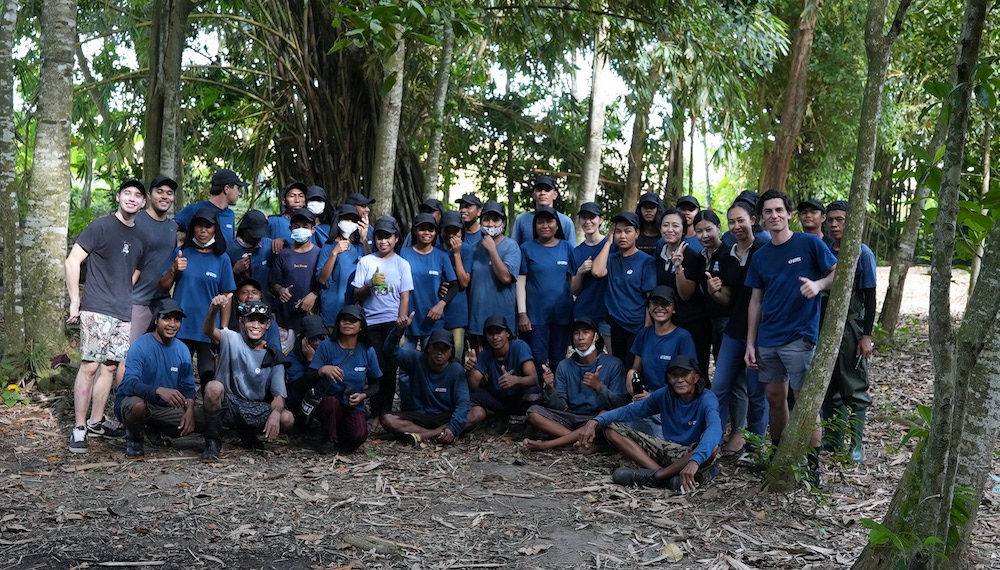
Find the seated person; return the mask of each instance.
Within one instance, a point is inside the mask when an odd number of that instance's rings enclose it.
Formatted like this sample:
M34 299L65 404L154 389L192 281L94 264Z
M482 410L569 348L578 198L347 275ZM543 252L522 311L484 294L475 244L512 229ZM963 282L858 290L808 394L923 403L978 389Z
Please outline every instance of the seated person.
M624 364L617 357L603 352L603 342L597 332L597 324L590 318L577 318L572 326L573 354L559 364L555 373L543 365L543 391L544 405L532 405L528 410L527 420L534 426L555 438L547 441L526 439L520 444L524 451L539 451L548 450L577 442L579 435L578 430L588 421L601 413L628 404L631 399L625 386Z
M305 428L304 421L305 417L300 415L302 398L311 386L307 384L306 375L317 348L322 341L328 338L329 332L319 315L305 315L301 322L301 329L298 334L295 345L287 356L286 379L286 386L287 392L286 405L296 416L300 428Z
M500 414L511 415L523 414L530 403L539 401L541 397L537 374L530 348L527 343L514 337L506 318L502 315L494 314L484 321L484 333L486 347L477 354L471 351L467 353L465 368L470 391L470 401L472 405L468 418L469 428L476 426L486 418L487 410Z
M587 422L580 434L579 445L582 452L589 450L598 431L603 429L607 441L625 455L640 465L640 469L621 467L615 470L612 480L621 485L634 485L654 487L667 487L687 493L712 479L722 434L717 399L711 391L706 390L696 361L688 355L680 355L673 358L667 371L668 386L652 393L649 397L603 414ZM647 417L658 413L662 421L662 437L651 436L629 427L624 423Z
M231 316L227 328L239 332L243 330L240 325L241 309L243 305L249 302L260 301L266 301L263 297L264 292L259 281L252 278L245 278L237 282L237 287L235 297L236 303L234 309L230 313ZM276 321L272 320L265 333L265 341L269 344L276 347L280 345L280 335L279 328Z
M243 445L251 449L263 449L265 445L257 438L257 433L262 433L268 441L274 441L280 432L287 431L294 425L294 416L285 406L286 391L284 358L279 348L266 342L264 336L271 322L269 305L262 302L249 302L242 305L240 322L242 333L216 327L216 315L222 306L229 304L233 295L230 293L214 297L203 325L203 331L219 348L219 359L216 376L223 384L225 391L226 423L235 426L241 438Z
M363 310L360 306L352 304L342 307L336 317L333 336L318 344L304 381L309 386L313 386L314 395L319 402L314 412L323 428L323 437L316 450L321 454L332 453L338 449L349 452L358 449L368 437L369 431L365 413L365 401L377 393L382 372L374 349L365 344L364 339L368 338L367 325Z
M413 348L400 346L400 340L415 313L411 313L405 321L398 324L386 341L385 349L387 354L397 358L402 373L399 380L400 400L400 411L383 413L379 422L388 432L401 435L404 442L417 446L425 439L451 443L465 431L470 405L468 387L463 368L454 358L455 353L453 336L450 331L439 329L430 334L422 354Z
M144 435L148 425L158 434L163 433L180 438L194 432L200 432L206 440L202 461L218 461L222 446L220 428L224 390L223 385L215 380L207 382L204 393L204 410L195 410L195 386L191 355L185 345L175 339L185 314L178 302L170 297L161 300L157 309L154 330L141 336L132 346L126 360L124 377L116 393L114 413L126 427L126 458L137 459L144 455Z

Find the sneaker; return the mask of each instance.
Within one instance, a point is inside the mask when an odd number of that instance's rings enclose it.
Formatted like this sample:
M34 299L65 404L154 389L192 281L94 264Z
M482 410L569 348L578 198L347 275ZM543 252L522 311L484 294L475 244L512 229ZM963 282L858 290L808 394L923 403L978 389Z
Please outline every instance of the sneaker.
M75 453L83 453L87 452L88 448L87 434L88 432L85 426L78 426L72 429L69 445L69 451Z
M126 443L125 454L127 459L138 459L144 457L144 445L142 440L127 440Z
M325 438L317 444L316 449L316 453L323 455L334 454L337 450L337 442L334 440L329 438Z
M102 417L101 422L92 423L88 421L86 425L86 431L91 434L102 437L111 438L117 438L124 437L126 432L124 426L118 425Z
M823 478L822 471L820 468L816 468L811 471L809 481L810 484L813 489L821 489L824 483Z
M421 435L414 433L404 433L400 439L403 443L415 447L419 447L422 440Z
M658 487L664 486L654 478L656 470L650 469L636 469L624 467L619 467L613 473L612 478L614 482L620 485L625 486Z

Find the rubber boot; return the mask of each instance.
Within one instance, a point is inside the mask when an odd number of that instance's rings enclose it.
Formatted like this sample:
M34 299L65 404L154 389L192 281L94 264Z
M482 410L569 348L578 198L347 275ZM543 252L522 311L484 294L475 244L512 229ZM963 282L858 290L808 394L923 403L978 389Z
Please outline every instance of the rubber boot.
M844 440L849 413L848 407L841 405L828 405L825 401L822 411L823 428L822 449L829 452L835 452L844 449Z
M145 426L142 424L125 423L125 432L126 446L125 453L127 459L138 459L144 457L144 436Z
M866 418L866 409L856 409L851 423L851 436L852 440L849 455L850 460L855 463L861 463L864 459L863 435Z
M221 426L222 410L205 411L205 423L203 431L203 435L205 440L205 449L200 459L204 462L213 462L219 459L222 447L221 434Z

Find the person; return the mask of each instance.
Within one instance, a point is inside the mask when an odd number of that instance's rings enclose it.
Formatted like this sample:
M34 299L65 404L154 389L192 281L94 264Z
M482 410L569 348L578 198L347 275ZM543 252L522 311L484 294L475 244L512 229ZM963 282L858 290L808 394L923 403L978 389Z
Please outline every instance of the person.
M205 386L203 408L196 408L194 376L190 353L182 343L175 341L182 320L186 315L179 303L172 298L164 298L158 302L153 331L142 335L131 347L125 365L125 376L116 394L114 406L115 415L124 423L126 430L126 457L130 459L141 458L144 454L144 436L147 430L180 438L196 431L204 436L205 446L201 457L203 461L218 461L222 449L221 422L224 386L214 379Z
M681 211L685 219L685 232L682 238L688 247L692 249L694 253L700 253L702 246L695 234L694 223L694 219L701 210L700 202L693 195L687 195L679 198L675 204L675 208Z
M454 202L459 206L459 212L464 229L463 240L470 246L474 246L482 237L480 222L483 204L479 197L474 194L466 193Z
M764 437L768 422L767 402L755 369L748 368L744 360L746 345L747 310L752 292L745 284L747 271L753 255L766 243L755 236L756 218L755 209L748 201L736 200L727 212L729 229L736 241L729 247L723 245L719 273L706 281L706 291L717 303L728 307L730 316L723 332L711 388L719 402L721 424L724 430L732 418L732 428L722 450L723 455L744 450L748 453L755 451L745 439L741 430L744 426L752 433Z
M789 390L796 396L801 389L813 357L819 330L820 292L831 287L837 260L823 242L813 234L793 232L788 226L791 215L791 203L786 193L769 189L762 196L757 208L772 239L751 258L745 284L752 289L748 310L745 361L749 368L758 369L758 380L764 384L769 408L769 427L772 441L778 445L789 416L788 398ZM813 433L808 459L814 485L819 487L823 481L818 459L819 429Z
M315 414L323 429L323 437L316 449L319 454L329 454L339 449L348 452L358 449L368 437L369 432L363 404L380 390L378 379L383 375L374 349L365 343L367 328L364 311L359 305L343 305L336 318L333 335L318 345L306 376L306 385L312 386L319 403L316 407Z
M429 215L433 218L433 222L436 227L440 225L440 221L444 211L442 203L438 199L431 198L423 201L418 207L418 215L423 214ZM401 251L412 247L416 238L411 225L411 231L407 234L402 243ZM439 237L436 233L431 247L439 247Z
M520 443L523 451L542 451L573 444L579 437L578 430L588 421L599 414L627 404L631 399L625 385L625 369L621 360L604 352L597 325L592 319L584 317L575 319L572 325L572 338L573 354L554 371L543 365L543 391L544 405L535 404L528 408L527 418L529 423L554 439L544 441L525 439Z
M277 214L268 217L268 235L272 239L271 248L273 254L278 255L285 245L291 241L291 215L306 206L306 195L308 188L303 182L293 181L284 188L282 195L281 211Z
M315 229L313 239L317 247L321 248L329 239L331 232L331 225L332 215L329 206L325 189L317 185L313 185L308 187L306 195L306 209L315 216L315 221L314 225Z
M317 272L320 249L313 241L315 216L309 211L302 208L291 213L291 246L283 248L277 255L268 283L275 302L278 326L286 330L298 330L303 315L312 313L318 299Z
M178 186L173 179L161 175L154 178L150 184L149 195L146 208L135 215L135 229L144 237L145 247L143 260L139 268L139 276L132 290L131 300L132 304L130 345L148 331L153 321L153 307L165 296L158 287L160 271L172 261L177 234L177 225L168 213L174 202L175 192ZM118 367L119 383L125 367Z
M809 199L799 203L796 208L800 224L804 233L809 233L815 235L821 239L827 246L832 248L833 242L833 238L825 233L823 224L827 221L827 209L818 199Z
M607 290L607 280L597 280L592 273L593 261L608 241L608 237L601 234L601 226L604 220L604 212L600 205L594 202L588 202L581 205L578 214L578 220L584 234L584 240L573 249L571 261L573 267L577 268L571 281L571 289L574 296L573 313L576 318L589 318L597 324L599 333L605 340L605 345L610 338L611 330L606 302Z
M294 347L287 356L286 377L286 406L296 417L296 424L303 430L307 427L304 415L301 413L303 396L308 392L311 387L306 379L309 367L314 357L319 344L329 337L329 329L324 325L322 317L318 315L306 315L302 319Z
M546 364L554 370L565 357L570 340L573 308L571 285L571 280L576 270L572 263L573 247L562 236L555 210L546 206L539 206L534 213L534 239L521 244L521 262L517 285L518 327L520 333L528 338L536 366Z
M694 340L702 376L707 379L707 373L711 352L712 333L711 322L708 316L704 293L698 278L704 275L704 266L700 261L699 253L684 240L687 229L687 218L683 212L675 208L670 208L664 211L661 221L662 245L657 256L657 284L665 285L676 291L674 323L689 332Z
M417 448L423 440L452 443L466 431L470 405L468 385L463 367L454 359L455 347L452 335L444 329L437 329L430 334L421 352L407 346L400 346L400 340L415 313L411 313L411 318L399 323L387 340L385 348L399 363L400 369L406 373L400 377L400 410L383 413L380 419L381 424L389 433L398 435L402 441Z
M367 325L367 342L374 350L379 359L379 367L382 372L379 382L379 391L373 395L371 402L371 414L374 419L372 427L378 427L378 416L390 410L395 395L397 366L394 359L384 353L385 340L391 333L393 328L410 313L410 297L413 290L413 281L410 263L397 254L395 249L400 240L400 230L395 218L384 216L377 219L374 226L376 252L365 256L359 261L352 285L354 289L354 300L364 308Z
M353 298L348 299L349 286L354 276L359 259L364 255L363 239L359 230L360 218L355 207L345 204L338 209L334 222L336 227L321 249L317 262L317 282L319 287L320 313L326 326L333 327L338 313L344 305L353 303Z
M728 306L719 303L708 291L707 283L713 276L717 276L721 268L721 257L725 253L721 239L721 221L718 215L712 210L702 210L694 217L695 234L703 248L699 254L698 265L691 276L704 295L707 316L711 324L711 338L712 356L717 359L722 335L730 314Z
M713 478L722 433L716 397L706 389L700 376L698 363L690 356L682 355L672 360L667 372L667 386L656 391L648 398L608 412L588 421L580 433L579 446L584 453L593 446L598 430L602 430L609 443L641 468L621 467L615 470L612 478L616 484L667 488L682 492L692 492L700 485L704 485ZM653 436L631 429L626 422L645 418L657 414L662 418L662 437Z
M171 264L161 275L159 284L161 291L166 292L173 288L173 298L179 302L189 317L183 321L178 336L197 358L197 371L202 387L215 377L215 356L212 343L199 325L209 311L210 302L215 296L233 292L236 288L230 259L226 254L227 245L221 234L217 211L211 208L202 208L192 217L182 246L178 248ZM218 326L226 326L229 322L231 306L227 303L221 310L221 320Z
M270 307L264 302L250 302L243 305L241 317L242 333L218 328L216 318L221 308L230 305L232 293L214 297L203 323L203 333L219 346L219 361L217 377L225 389L225 423L236 428L244 447L256 450L265 449L257 434L262 433L268 442L273 442L281 432L288 432L294 426L294 416L285 406L286 391L284 358L279 348L267 343L264 337L266 329L270 326Z
M466 241L463 234L464 226L460 212L454 211L445 211L442 217L441 228L442 238L440 247L448 256L456 277L457 287L450 287L446 295L455 290L455 295L445 307L443 317L444 329L452 332L455 346L459 352L464 352L465 340L465 331L469 324L469 304L467 292L471 279L469 271L472 267L474 246L478 241Z
M639 234L636 241L637 249L651 256L655 256L661 239L660 228L661 219L665 208L659 196L654 192L644 192L638 201L635 212L639 217L640 223Z
M487 319L484 326L486 347L477 353L471 349L466 352L464 366L469 386L471 407L468 417L469 430L483 422L487 415L487 410L509 416L523 414L529 405L541 399L537 370L531 356L531 349L525 341L515 338L505 316L496 313Z
M446 326L443 317L448 305L452 303L459 289L451 258L448 254L435 246L438 241L438 225L433 215L426 213L419 213L415 218L411 227L412 245L401 249L400 256L409 263L413 284L413 291L411 295L411 308L416 314L405 335L407 347L413 348L419 343L421 347L431 333ZM443 289L448 292L443 297L438 293Z
M211 199L189 204L176 214L174 219L182 232L187 231L196 213L203 208L208 208L216 213L219 224L221 237L228 243L234 240L235 234L235 214L230 207L237 204L242 192L249 184L241 180L234 171L227 169L221 169L214 172L211 178L210 189Z
M363 251L366 256L374 251L374 230L369 221L371 206L376 200L373 198L369 198L360 193L355 193L350 194L345 201L344 205L349 205L354 207L359 217L358 225L358 229L362 238Z
M484 347L485 321L494 314L499 314L505 317L508 322L516 322L516 279L521 263L521 251L516 241L504 237L503 233L506 220L506 215L502 206L495 201L489 200L483 206L481 218L483 238L474 248L468 292L469 304L469 321L468 334L471 346L476 349Z
M629 350L640 328L648 323L644 309L648 295L656 286L656 270L654 259L638 250L636 244L640 223L638 216L633 212L625 211L612 218L614 240L618 247L617 251L611 252L611 240L607 241L594 260L591 270L594 279L608 279L606 302L611 323L611 353L620 359L630 368L633 362L633 356Z
M734 201L732 205L740 204L744 205L749 211L755 214L757 210L757 206L760 196L757 192L749 190L743 190ZM760 226L759 220L753 224L753 232L756 240L763 244L770 240L770 234ZM736 241L736 239L728 228L721 237L724 246L730 249Z
M230 312L230 317L226 327L237 332L243 332L241 325L242 308L246 303L255 302L266 302L263 297L263 288L258 280L251 278L245 278L237 282L235 298L236 304ZM280 331L277 323L272 320L265 333L265 341L269 343L273 346L280 346Z
M849 448L849 457L854 464L864 461L863 435L867 410L872 401L869 393L868 360L873 351L872 333L874 324L876 303L876 264L873 251L862 242L852 290L844 334L823 408L823 417L829 436L826 447L836 449L843 447L844 422L848 422L851 429L851 444ZM839 257L846 218L847 202L839 200L830 203L826 208L831 237L833 241L832 253Z
M227 244L227 253L233 266L234 278L238 281L244 279L254 279L258 281L266 281L269 276L275 257L271 250L271 238L267 237L268 229L267 219L263 213L258 210L252 209L246 212L240 221L235 239Z
M81 364L74 382L74 422L69 441L69 452L84 453L88 450L88 434L107 437L122 437L125 429L105 418L104 412L118 365L125 360L129 347L132 310L131 303L121 301L131 298L146 247L145 241L135 226L135 217L145 204L146 190L141 181L130 179L120 184L115 194L117 208L113 214L97 218L86 227L72 248L65 262L65 275L70 303L67 325L80 324L80 342ZM81 265L87 260L87 286L80 297Z
M534 182L531 189L535 210L543 206L555 209L559 196L558 188L553 178L549 176L540 176ZM511 239L519 245L522 245L533 238L533 212L523 212L516 217L510 235ZM575 227L571 218L556 210L558 214L559 225L565 238L572 246L576 246L576 234Z

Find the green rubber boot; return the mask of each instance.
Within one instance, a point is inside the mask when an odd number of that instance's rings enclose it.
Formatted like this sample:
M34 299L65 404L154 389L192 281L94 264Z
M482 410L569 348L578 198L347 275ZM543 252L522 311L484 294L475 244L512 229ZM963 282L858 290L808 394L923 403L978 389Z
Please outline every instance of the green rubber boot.
M864 461L863 435L866 418L866 409L859 409L854 411L854 413L851 424L851 446L849 452L850 460L855 463L860 463Z

